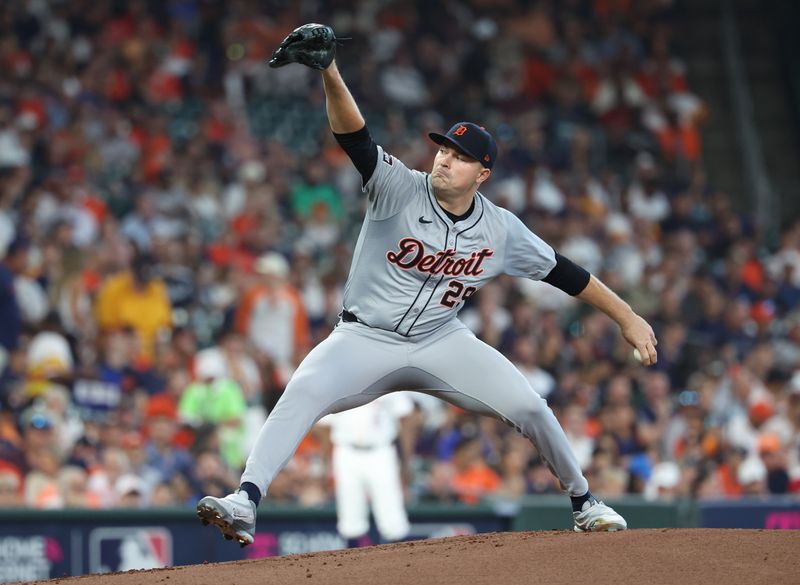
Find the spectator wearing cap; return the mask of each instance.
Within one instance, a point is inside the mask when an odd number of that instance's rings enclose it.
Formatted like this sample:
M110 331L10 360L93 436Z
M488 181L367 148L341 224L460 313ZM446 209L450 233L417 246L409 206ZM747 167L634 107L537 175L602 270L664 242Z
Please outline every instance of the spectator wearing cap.
M644 497L648 500L672 500L679 496L679 487L681 479L681 471L679 465L672 461L664 461L654 465L651 471L644 490Z
M760 434L757 440L757 449L758 455L765 467L767 474L767 488L770 494L786 494L789 490L790 480L787 468L787 463L785 450L779 435L773 432L765 431Z
M160 481L171 481L178 475L190 477L193 462L189 453L184 449L177 447L174 443L179 427L177 418L178 414L177 406L173 398L165 394L159 394L150 398L145 408L145 424L148 440L145 446L147 465L158 472Z
M224 366L225 376L238 384L242 390L249 405L257 404L261 400L262 380L258 365L248 352L245 340L237 331L229 330L222 333L219 338L218 344L200 351L195 358L198 363L207 358L214 361L221 361Z
M61 333L59 320L56 314L50 313L41 325L39 331L31 340L27 349L27 357L28 373L31 381L45 381L51 379L67 378L71 376L74 365L74 359L68 342L65 336ZM45 384L42 390L47 389Z
M128 457L130 465L130 469L131 473L142 480L145 492L150 495L155 488L162 480L161 474L147 463L147 453L145 449L145 440L142 432L135 430L131 430L124 433L121 438L120 445Z
M45 394L37 399L34 404L45 412L52 423L54 427L57 445L60 454L65 455L71 451L76 442L84 434L84 424L78 412L73 407L68 389L62 385L51 385Z
M95 314L101 331L106 331L130 327L138 334L142 355L148 359L152 358L154 346L158 336L171 327L172 321L172 310L164 282L154 274L154 258L148 254L138 253L133 260L130 269L107 279L101 288L95 303Z
M725 437L730 444L743 449L751 456L758 456L758 436L773 416L775 409L771 398L767 394L750 400L746 415L738 415L732 418L724 430Z
M253 285L244 295L235 317L236 330L242 334L261 352L276 364L282 383L285 384L295 367L310 348L310 327L306 311L299 291L288 282L289 266L282 254L270 252L256 259L254 270L257 276Z
M55 448L57 443L57 436L55 433L53 417L47 411L37 408L31 408L22 415L22 424L23 450L27 451L32 449L47 448Z
M243 433L245 438L242 446L243 452L248 452L266 418L268 408L262 376L257 363L248 350L246 342L242 335L232 330L227 330L221 334L218 345L200 351L195 358L195 364L220 363L224 365L224 377L237 384L241 390L247 405L242 423L244 427ZM275 376L266 376L271 380Z
M217 425L221 454L227 465L237 468L243 464L247 454L243 448L245 441L243 424L247 409L246 401L239 384L227 377L225 362L220 354L199 352L195 367L196 380L185 389L178 406L178 413L181 420L195 428L205 424Z
M114 485L114 490L116 498L115 506L122 508L143 508L147 501L147 492L146 487L142 479L131 473L122 476L117 479Z
M670 421L666 434L671 443L668 443L669 448L667 452L668 456L684 464L695 465L703 456L703 442L706 435L706 410L697 391L686 389L677 396L676 412Z
M60 508L64 506L58 483L58 472L62 462L58 453L56 436L52 419L45 411L33 410L24 415L25 422L24 437L24 448L27 471L25 478L25 503L32 507L45 509Z
M742 491L741 492L743 497L764 496L768 494L767 479L767 469L763 462L757 457L749 457L742 461L737 469L737 479Z

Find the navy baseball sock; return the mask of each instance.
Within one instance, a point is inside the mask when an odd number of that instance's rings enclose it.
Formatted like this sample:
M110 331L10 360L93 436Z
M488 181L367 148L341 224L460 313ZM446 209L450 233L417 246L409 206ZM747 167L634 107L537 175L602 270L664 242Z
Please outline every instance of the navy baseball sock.
M254 484L250 482L243 482L240 487L240 490L246 492L250 500L254 502L256 506L258 506L261 498L261 492L258 487Z
M594 501L595 499L589 490L585 495L581 496L571 496L573 512L580 512L584 503L588 501Z

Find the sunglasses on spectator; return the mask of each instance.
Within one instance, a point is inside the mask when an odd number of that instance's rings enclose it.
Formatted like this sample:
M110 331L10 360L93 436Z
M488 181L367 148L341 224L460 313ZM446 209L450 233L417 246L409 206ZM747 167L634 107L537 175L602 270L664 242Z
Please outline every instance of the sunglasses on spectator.
M45 414L37 413L32 416L29 422L29 426L36 429L41 430L46 430L52 428L52 423L49 418Z

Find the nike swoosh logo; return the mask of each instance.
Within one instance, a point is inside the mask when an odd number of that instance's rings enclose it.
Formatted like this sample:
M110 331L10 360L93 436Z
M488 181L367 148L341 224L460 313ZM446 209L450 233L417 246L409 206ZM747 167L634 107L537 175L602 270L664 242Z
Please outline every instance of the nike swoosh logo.
M424 216L420 216L418 221L421 223L425 224L429 224L433 223L432 220L428 220L424 219Z

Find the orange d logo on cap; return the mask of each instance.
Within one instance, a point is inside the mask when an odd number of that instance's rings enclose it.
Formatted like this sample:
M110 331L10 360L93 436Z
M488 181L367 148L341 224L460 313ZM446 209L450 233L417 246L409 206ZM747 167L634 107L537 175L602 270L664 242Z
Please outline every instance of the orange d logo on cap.
M466 155L479 162L486 168L491 169L497 156L497 145L491 134L483 128L471 122L457 122L448 130L447 134L432 132L427 135L435 144L451 143Z

